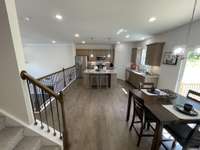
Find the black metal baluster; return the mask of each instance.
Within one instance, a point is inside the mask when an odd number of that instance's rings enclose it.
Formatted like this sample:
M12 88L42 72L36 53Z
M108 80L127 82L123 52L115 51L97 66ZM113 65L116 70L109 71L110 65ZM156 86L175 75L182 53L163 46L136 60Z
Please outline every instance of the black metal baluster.
M53 135L56 136L55 127L54 117L53 113L53 109L51 99L50 95L49 97L50 101L50 107L52 119L53 129L54 131Z
M41 129L45 128L44 127L42 121L43 123L41 114L40 110L40 106L38 97L37 90L35 85L33 85L35 96L36 103L38 108L39 108L39 114L41 125Z
M63 75L64 85L64 89L66 87L66 83L65 74L65 69L63 67Z
M34 109L33 102L30 89L30 83L27 79L27 84L30 98L32 110L33 112L34 121L34 125L37 125L36 117L35 116Z
M60 122L60 118L58 106L58 102L57 101L59 100L55 99L56 103L57 114L58 120L58 124L60 135L60 139L62 139L61 127Z
M42 96L44 108L46 121L47 125L47 132L50 132L48 119L46 107L46 103L45 105L46 101L46 100L44 96L44 91L42 89Z

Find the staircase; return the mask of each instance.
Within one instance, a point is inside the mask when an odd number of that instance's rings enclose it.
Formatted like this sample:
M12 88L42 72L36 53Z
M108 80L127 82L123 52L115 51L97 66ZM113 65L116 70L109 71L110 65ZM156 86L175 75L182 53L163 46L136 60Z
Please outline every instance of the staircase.
M61 150L60 146L57 145L48 140L43 137L40 136L35 133L27 133L28 132L26 128L22 126L16 125L8 125L6 121L8 118L0 114L0 150Z

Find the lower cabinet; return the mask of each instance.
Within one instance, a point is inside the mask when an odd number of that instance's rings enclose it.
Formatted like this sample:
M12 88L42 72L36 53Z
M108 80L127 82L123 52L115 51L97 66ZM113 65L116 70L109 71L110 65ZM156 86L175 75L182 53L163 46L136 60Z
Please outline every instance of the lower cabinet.
M147 75L147 76L139 74L134 71L129 70L131 69L126 69L126 81L133 85L135 88L139 88L140 87L140 83L149 82L150 82L154 83L155 87L157 87L158 79L158 77L156 76L151 76Z

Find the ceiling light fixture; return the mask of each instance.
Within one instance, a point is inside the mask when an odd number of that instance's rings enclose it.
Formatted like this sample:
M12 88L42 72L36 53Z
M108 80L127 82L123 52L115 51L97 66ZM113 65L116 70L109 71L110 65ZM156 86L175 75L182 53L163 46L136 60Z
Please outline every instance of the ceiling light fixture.
M82 41L82 44L86 44L86 42L84 41Z
M25 17L25 21L29 22L30 20L30 18L29 17Z
M129 34L124 37L129 38L130 38L130 35Z
M52 44L55 44L57 42L54 40L52 40Z
M120 41L118 41L117 44L120 44Z
M158 19L155 17L151 17L151 19L150 17L148 21L151 23L156 21Z
M117 31L117 35L120 35L123 31L124 33L124 29L122 28Z
M74 36L77 38L80 37L80 36L77 32Z
M63 16L59 14L56 14L55 18L56 16L56 19L61 20L63 19Z

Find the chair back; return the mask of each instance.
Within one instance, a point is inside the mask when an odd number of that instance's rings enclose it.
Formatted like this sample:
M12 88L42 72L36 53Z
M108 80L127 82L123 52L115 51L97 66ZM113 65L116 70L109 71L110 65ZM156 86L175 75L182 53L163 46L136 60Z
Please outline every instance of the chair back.
M154 83L150 82L143 82L145 83L140 83L140 89L150 89L155 88Z
M189 90L187 96L187 98L200 102L200 93L192 90Z
M142 100L135 96L133 96L134 100L134 110L136 114L139 118L141 120L143 120L144 110L144 104L143 100Z
M188 136L187 136L185 145L187 145L189 147L200 147L200 123L196 123L198 124L195 124L195 126L191 131Z

